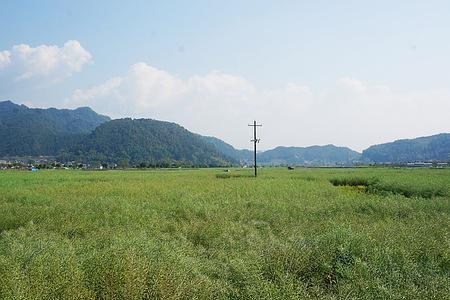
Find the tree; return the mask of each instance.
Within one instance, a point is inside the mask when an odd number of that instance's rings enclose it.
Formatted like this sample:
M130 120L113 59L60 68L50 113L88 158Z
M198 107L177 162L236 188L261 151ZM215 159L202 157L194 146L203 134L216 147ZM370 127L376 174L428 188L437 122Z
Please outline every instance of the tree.
M122 159L124 160L120 160L118 163L118 166L123 169L128 168L129 164L129 160L127 159Z

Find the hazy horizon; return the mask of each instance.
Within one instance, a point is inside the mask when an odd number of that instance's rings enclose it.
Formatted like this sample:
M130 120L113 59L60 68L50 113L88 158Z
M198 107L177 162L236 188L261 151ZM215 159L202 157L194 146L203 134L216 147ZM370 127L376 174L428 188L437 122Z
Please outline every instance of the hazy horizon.
M81 1L74 3L55 1L4 1L0 13L0 100L8 100L31 107L73 108L87 106L112 118L149 118L175 122L196 133L217 137L238 148L250 149L251 129L246 126L255 119L262 124L260 149L266 150L279 146L306 146L331 144L348 147L359 152L371 145L402 139L450 132L450 120L446 114L450 109L450 57L450 41L446 37L450 34L449 3L445 1L396 1L361 2L343 1L337 3L297 1L274 2L262 1L215 3L200 0L193 3L178 1L165 2L135 1L124 4L118 1Z

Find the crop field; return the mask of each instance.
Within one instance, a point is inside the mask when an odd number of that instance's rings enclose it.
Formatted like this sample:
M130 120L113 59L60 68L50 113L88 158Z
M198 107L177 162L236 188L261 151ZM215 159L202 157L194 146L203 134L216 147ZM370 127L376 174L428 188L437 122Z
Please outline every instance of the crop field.
M450 169L395 169L373 168L349 169L261 169L257 179L251 177L252 171L247 169L231 169L229 173L221 169L121 171L44 171L34 172L0 171L0 299L375 299L450 299Z

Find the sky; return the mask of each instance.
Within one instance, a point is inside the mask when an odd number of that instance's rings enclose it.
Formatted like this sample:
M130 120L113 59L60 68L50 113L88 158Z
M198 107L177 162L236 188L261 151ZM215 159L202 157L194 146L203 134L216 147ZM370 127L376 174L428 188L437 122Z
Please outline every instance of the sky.
M304 146L334 144L360 151L374 144L450 131L450 1L346 1L213 1L64 1L0 0L0 101L8 100L31 107L73 108L86 106L114 118L149 118L175 122L196 133L218 137L238 148L251 148L252 129L246 126L256 120L264 125L259 129L260 149L268 149L278 146Z

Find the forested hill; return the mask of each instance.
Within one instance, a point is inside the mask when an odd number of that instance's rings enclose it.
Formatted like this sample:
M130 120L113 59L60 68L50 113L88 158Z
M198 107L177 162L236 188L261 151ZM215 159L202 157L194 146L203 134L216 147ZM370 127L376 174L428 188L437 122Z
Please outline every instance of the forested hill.
M0 105L0 157L53 156L65 161L70 160L86 163L100 163L126 161L133 165L142 164L158 166L177 165L206 166L223 166L231 164L253 165L253 152L248 150L239 150L216 137L206 137L193 133L174 123L145 119L126 119L112 120L108 117L98 114L88 107L73 109L39 109L15 104L10 101L2 101ZM450 134L444 133L437 135L393 142L369 147L362 154L345 147L337 147L333 145L305 147L278 147L258 154L258 162L263 165L301 165L322 166L351 165L355 163L399 163L415 161L450 161Z
M296 147L278 147L264 152L259 155L259 159L263 164L276 165L284 164L299 165L332 166L333 165L350 165L359 161L361 156L361 154L346 147L339 147L332 145L326 145L324 146Z
M258 155L258 162L263 165L303 165L322 166L345 165L350 165L360 161L361 154L346 147L337 147L333 145L326 145L324 146L298 147L277 147L273 149L261 152ZM253 165L253 151L247 150L239 150L221 140L214 137L203 137L203 139L214 146L217 150L225 155L233 158L242 164Z
M127 118L110 121L99 126L81 142L70 148L63 155L65 159L95 162L115 162L126 161L132 164L143 164L156 166L176 164L181 165L206 166L221 166L231 164L234 160L220 153L211 145L207 143L199 136L174 123L160 121L148 119L131 119Z
M19 105L15 104L10 101L1 101L0 106L0 156L51 155L55 155L62 148L77 140L84 134L89 133L99 125L110 120L109 117L97 114L92 109L85 107L72 110L51 108L47 109L29 108L24 105Z
M84 107L73 110L52 108L46 109L29 108L24 105L17 105L10 101L2 101L0 105L0 157L53 156L63 161L72 160L88 163L103 163L107 162L116 163L124 159L134 165L142 163L149 165L166 165L219 166L228 165L237 161L217 151L215 147L198 135L193 133L174 123L146 119L136 120L128 119L112 120L108 116L99 115L90 108Z
M241 164L246 164L252 161L253 159L253 152L249 150L245 149L236 149L231 145L218 138L209 136L200 136L203 140L212 145L222 154L228 157L230 157Z
M443 133L436 135L411 139L405 139L383 144L372 146L363 151L363 158L376 163L395 163L421 161L446 161L450 160L450 133Z

